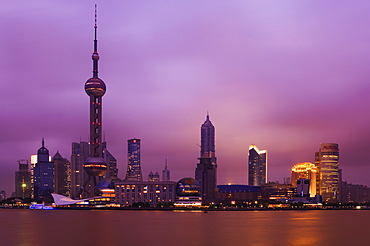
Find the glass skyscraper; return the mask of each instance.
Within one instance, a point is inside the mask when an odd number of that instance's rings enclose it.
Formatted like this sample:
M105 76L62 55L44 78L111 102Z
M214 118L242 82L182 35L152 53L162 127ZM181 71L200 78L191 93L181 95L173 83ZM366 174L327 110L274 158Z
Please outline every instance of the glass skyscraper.
M265 150L259 150L256 145L250 145L249 148L249 158L248 162L249 178L248 184L254 186L260 186L266 183L267 179L267 151Z
M143 181L142 176L141 166L140 157L140 145L141 139L137 139L133 138L135 139L129 139L128 142L128 166L126 174L126 181Z
M334 143L322 143L320 147L319 152L316 152L315 157L315 163L318 168L319 172L319 188L318 190L320 195L322 195L323 201L330 202L338 202L339 193L338 195L339 189L340 180L339 173L339 151L338 144Z

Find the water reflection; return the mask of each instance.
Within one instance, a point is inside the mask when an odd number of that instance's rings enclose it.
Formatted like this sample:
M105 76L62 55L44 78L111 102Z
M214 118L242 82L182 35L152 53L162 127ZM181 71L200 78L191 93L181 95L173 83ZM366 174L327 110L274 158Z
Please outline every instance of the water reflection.
M238 211L216 212L212 211L208 213L184 211L179 212L163 211L58 211L0 210L0 245L40 246L49 245L161 245L254 245L262 246L273 245L366 245L369 239L368 232L368 222L370 218L370 211L245 211Z

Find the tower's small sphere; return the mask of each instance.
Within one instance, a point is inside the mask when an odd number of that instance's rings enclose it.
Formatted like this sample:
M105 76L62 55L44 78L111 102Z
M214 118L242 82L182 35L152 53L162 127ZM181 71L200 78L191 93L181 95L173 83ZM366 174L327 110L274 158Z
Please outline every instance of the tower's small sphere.
M89 176L102 176L106 173L107 167L106 163L104 159L99 157L89 157L85 160L84 165L84 169Z
M92 59L98 61L100 57L98 56L100 55L96 52L94 52L92 56Z
M92 95L96 97L101 97L105 94L106 90L106 86L104 82L99 78L91 78L87 80L85 84L85 90L86 92L89 96Z

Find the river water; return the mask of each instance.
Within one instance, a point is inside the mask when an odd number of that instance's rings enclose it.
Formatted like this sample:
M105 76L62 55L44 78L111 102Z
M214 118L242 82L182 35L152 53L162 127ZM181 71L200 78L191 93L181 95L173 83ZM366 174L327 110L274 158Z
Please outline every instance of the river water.
M40 210L34 210L0 209L0 246L7 246L60 246L77 245L81 246L110 245L147 245L154 246L165 245L188 246L206 245L256 245L260 246L289 245L370 245L370 210L327 210L299 211L211 211L207 213L196 211L112 211Z

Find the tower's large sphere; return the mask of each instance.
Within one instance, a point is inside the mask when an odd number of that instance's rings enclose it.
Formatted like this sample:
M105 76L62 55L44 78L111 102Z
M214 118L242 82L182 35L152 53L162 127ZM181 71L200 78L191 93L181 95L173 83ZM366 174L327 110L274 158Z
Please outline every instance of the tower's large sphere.
M105 94L106 90L106 86L104 82L99 78L91 78L87 80L85 84L85 90L86 92L89 96L92 95L96 97L101 97Z
M89 176L102 176L106 173L107 167L105 160L99 157L89 157L85 160L84 164L84 168L86 172Z

